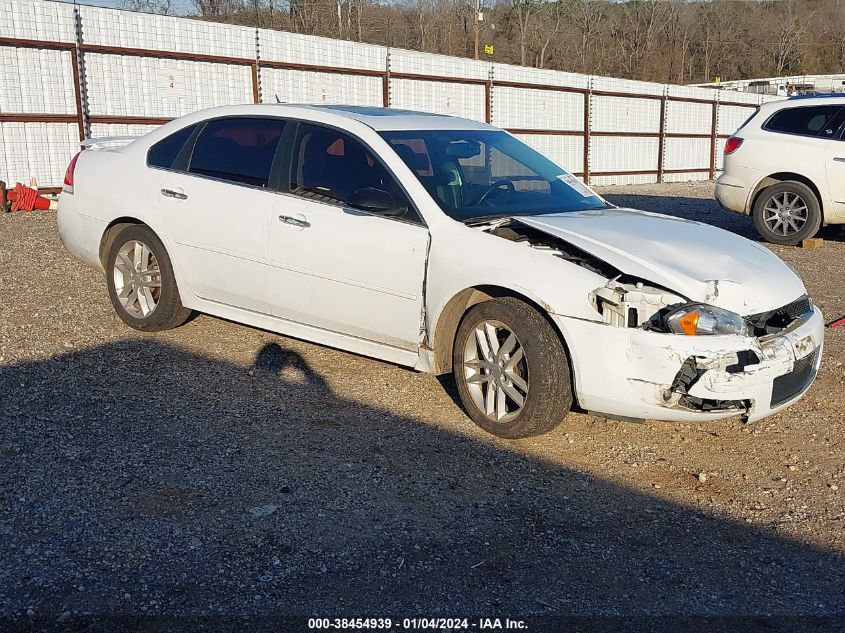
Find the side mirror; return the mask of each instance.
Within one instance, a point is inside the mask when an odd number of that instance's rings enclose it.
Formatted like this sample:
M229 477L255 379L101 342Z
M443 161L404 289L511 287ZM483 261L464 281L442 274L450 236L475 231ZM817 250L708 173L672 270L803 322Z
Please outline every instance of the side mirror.
M357 189L347 200L347 204L351 207L372 213L388 216L401 216L407 211L407 207L402 205L388 192L378 189L370 187Z

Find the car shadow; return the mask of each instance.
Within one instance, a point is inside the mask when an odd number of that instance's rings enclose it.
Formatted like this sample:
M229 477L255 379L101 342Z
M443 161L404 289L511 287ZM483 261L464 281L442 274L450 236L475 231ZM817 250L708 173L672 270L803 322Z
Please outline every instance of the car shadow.
M764 241L755 230L751 217L722 209L715 199L668 196L629 194L617 194L605 191L602 196L614 205L649 211L709 224L732 232L752 240L760 242ZM845 232L840 225L822 227L817 236L830 241L845 241Z
M339 396L300 355L278 343L267 344L248 367L189 352L151 337L112 343L37 361L0 367L0 552L0 615L5 623L28 623L27 609L49 625L66 610L76 622L106 621L105 631L127 623L148 630L168 630L187 622L194 631L234 620L234 630L280 630L276 617L295 614L346 617L494 616L595 617L587 620L538 620L532 630L689 630L689 622L711 630L796 630L803 622L828 623L845 615L845 565L841 554L598 479L575 468L525 457L516 444L464 433Z

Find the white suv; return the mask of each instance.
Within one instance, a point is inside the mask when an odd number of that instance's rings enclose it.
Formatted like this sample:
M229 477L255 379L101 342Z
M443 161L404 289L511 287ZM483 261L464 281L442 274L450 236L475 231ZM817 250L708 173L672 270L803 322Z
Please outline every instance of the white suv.
M794 245L814 235L823 224L845 224L845 95L829 96L803 96L765 104L725 143L724 173L716 181L715 197L725 209L752 215L756 229L765 240L779 244Z

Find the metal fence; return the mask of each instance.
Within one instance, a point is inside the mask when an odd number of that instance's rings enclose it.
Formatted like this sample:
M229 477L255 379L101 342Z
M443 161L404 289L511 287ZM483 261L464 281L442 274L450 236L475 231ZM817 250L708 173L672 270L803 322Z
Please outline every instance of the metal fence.
M394 107L462 116L506 128L593 185L712 179L721 166L721 140L731 134L765 97L717 90L649 83L492 63L276 31L42 0L0 0L0 178L9 182L36 180L40 188L59 186L67 163L83 138L144 133L169 120L204 107L238 103L337 103Z

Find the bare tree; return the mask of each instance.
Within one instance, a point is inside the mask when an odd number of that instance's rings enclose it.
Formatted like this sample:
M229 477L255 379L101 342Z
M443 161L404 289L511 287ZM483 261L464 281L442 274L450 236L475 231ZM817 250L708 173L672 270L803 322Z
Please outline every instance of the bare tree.
M564 6L559 2L553 2L539 6L537 14L538 18L538 25L533 31L534 37L536 41L537 50L536 55L536 65L539 69L545 67L547 52L551 44L557 37L561 29L561 24L564 17Z
M806 22L811 16L808 11L801 11L796 2L789 0L784 8L778 6L779 19L774 33L775 39L772 45L772 53L775 74L779 76L794 71L801 58L801 39L806 31Z
M717 74L724 78L839 72L845 70L845 0L799 0L744 2L733 0L688 1L684 0L485 0L485 43L495 43L496 61L637 79L682 82L712 81ZM194 14L206 19L253 25L468 57L474 54L474 0L199 0L190 0ZM129 9L172 14L175 0L122 0Z
M605 2L586 0L574 0L568 4L567 17L577 30L579 43L578 52L578 68L572 69L587 73L595 71L595 67L592 63L591 54L599 44L599 37L606 20Z
M122 0L123 7L129 10L164 15L172 15L173 11L172 0Z
M520 65L526 65L529 42L529 33L534 21L534 16L537 6L535 0L511 0L511 4L515 20L517 24L519 39Z
M670 3L657 0L643 0L623 4L612 27L611 34L618 46L621 66L626 77L640 76L647 79L650 75L649 68L645 63L647 58L655 49L659 35L671 17Z

